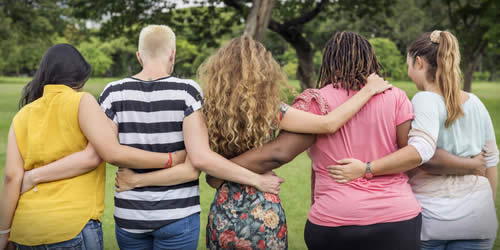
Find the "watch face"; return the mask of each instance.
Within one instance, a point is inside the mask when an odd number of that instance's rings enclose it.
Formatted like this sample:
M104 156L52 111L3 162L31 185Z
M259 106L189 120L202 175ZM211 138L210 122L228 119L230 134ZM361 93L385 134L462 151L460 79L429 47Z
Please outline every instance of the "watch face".
M365 173L365 178L368 179L372 179L373 177L373 175L370 171L369 173Z

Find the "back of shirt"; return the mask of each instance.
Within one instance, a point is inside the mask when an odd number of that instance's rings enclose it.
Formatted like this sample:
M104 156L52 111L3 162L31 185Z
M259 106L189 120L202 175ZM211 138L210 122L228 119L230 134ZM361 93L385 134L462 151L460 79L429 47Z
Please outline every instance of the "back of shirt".
M173 77L166 77L152 81L144 81L133 78L127 78L108 84L99 98L99 102L106 115L118 125L119 140L121 144L149 151L166 153L185 149L182 129L183 119L202 107L202 92L200 86L192 80ZM159 228L200 211L198 180L191 182L170 186L143 187L124 192L115 192L115 221L118 226L130 232L136 233L147 232ZM156 171L155 169L135 169L134 172L145 172Z
M434 175L417 168L410 181L413 191L423 208L422 240L445 239L477 239L494 238L497 230L497 222L491 189L488 179L482 176L470 175ZM415 119L412 123L413 128L425 131L436 141L437 146L455 155L463 157L470 157L480 153L487 141L495 141L495 136L490 116L482 102L474 95L469 92L469 98L462 106L464 115L451 124L447 129L444 124L447 118L447 112L443 97L437 93L423 91L416 94L412 100L415 112ZM489 167L495 166L498 162L498 156L495 161Z
M317 136L315 144L311 147L309 152L313 162L314 181L314 200L309 215L309 219L312 223L325 226L366 225L377 223L407 220L416 216L420 211L420 207L415 199L407 182L407 176L402 173L392 175L378 176L370 180L360 178L345 184L338 184L328 175L327 166L336 164L340 160L346 158L355 158L365 162L380 158L397 150L397 126L413 118L412 106L405 93L396 87L382 94L372 97L355 116L335 133ZM319 90L321 97L327 100L328 111L335 109L354 95L356 91L349 91L349 96L346 90L334 88L329 85ZM309 111L320 115L320 107L316 101L312 101Z
M105 163L103 161L98 167L86 173L70 178L38 184L36 188L23 193L19 198L16 211L13 219L10 240L20 244L32 246L33 245L50 244L70 240L78 234L90 219L99 220L104 210ZM44 85L43 96L22 108L15 116L13 122L18 147L24 162L24 170L29 170L40 167L82 150L86 147L88 142L81 130L79 124L78 111L83 92L77 92L65 85L51 85Z

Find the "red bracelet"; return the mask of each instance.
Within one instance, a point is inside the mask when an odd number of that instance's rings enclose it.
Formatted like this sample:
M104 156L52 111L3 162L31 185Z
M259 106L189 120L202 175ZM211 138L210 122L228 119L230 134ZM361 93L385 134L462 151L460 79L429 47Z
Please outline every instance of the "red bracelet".
M172 159L172 155L169 151L168 156L169 154L169 160L166 162L165 167L165 168L169 168L172 167L173 160Z

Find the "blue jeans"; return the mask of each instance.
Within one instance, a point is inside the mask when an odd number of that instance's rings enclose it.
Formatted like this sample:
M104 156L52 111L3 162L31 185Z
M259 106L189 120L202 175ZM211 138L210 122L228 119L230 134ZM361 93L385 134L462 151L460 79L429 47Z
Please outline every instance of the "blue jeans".
M52 244L39 245L35 246L28 246L16 244L18 250L72 250L70 249L79 250L103 250L103 235L102 226L101 222L94 220L90 220L83 229L77 236L70 240Z
M421 250L491 250L493 246L495 239L483 239L481 240L437 240L421 241Z
M143 233L131 233L126 231L115 225L116 238L120 249L123 250L148 250L155 249L153 250L168 249L196 249L198 245L199 234L200 230L200 213L194 214L158 229L151 232Z

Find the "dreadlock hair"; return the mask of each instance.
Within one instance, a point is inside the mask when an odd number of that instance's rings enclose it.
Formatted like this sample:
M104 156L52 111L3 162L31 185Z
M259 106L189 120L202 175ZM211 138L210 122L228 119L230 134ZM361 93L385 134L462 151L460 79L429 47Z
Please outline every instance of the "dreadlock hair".
M460 66L460 54L458 41L453 34L447 31L442 31L436 30L431 33L425 33L411 43L407 50L408 54L412 59L414 64L417 55L427 62L429 66L426 73L426 77L428 81L437 84L443 96L447 111L447 118L445 122L446 129L457 119L464 115L460 101L460 87L462 80Z
M362 36L354 32L336 32L330 40L326 43L323 54L323 58L317 83L317 88L321 88L331 83L334 88L342 88L347 90L348 95L350 90L360 90L366 83L366 78L372 73L379 73L381 67L378 62L373 49L369 41Z

